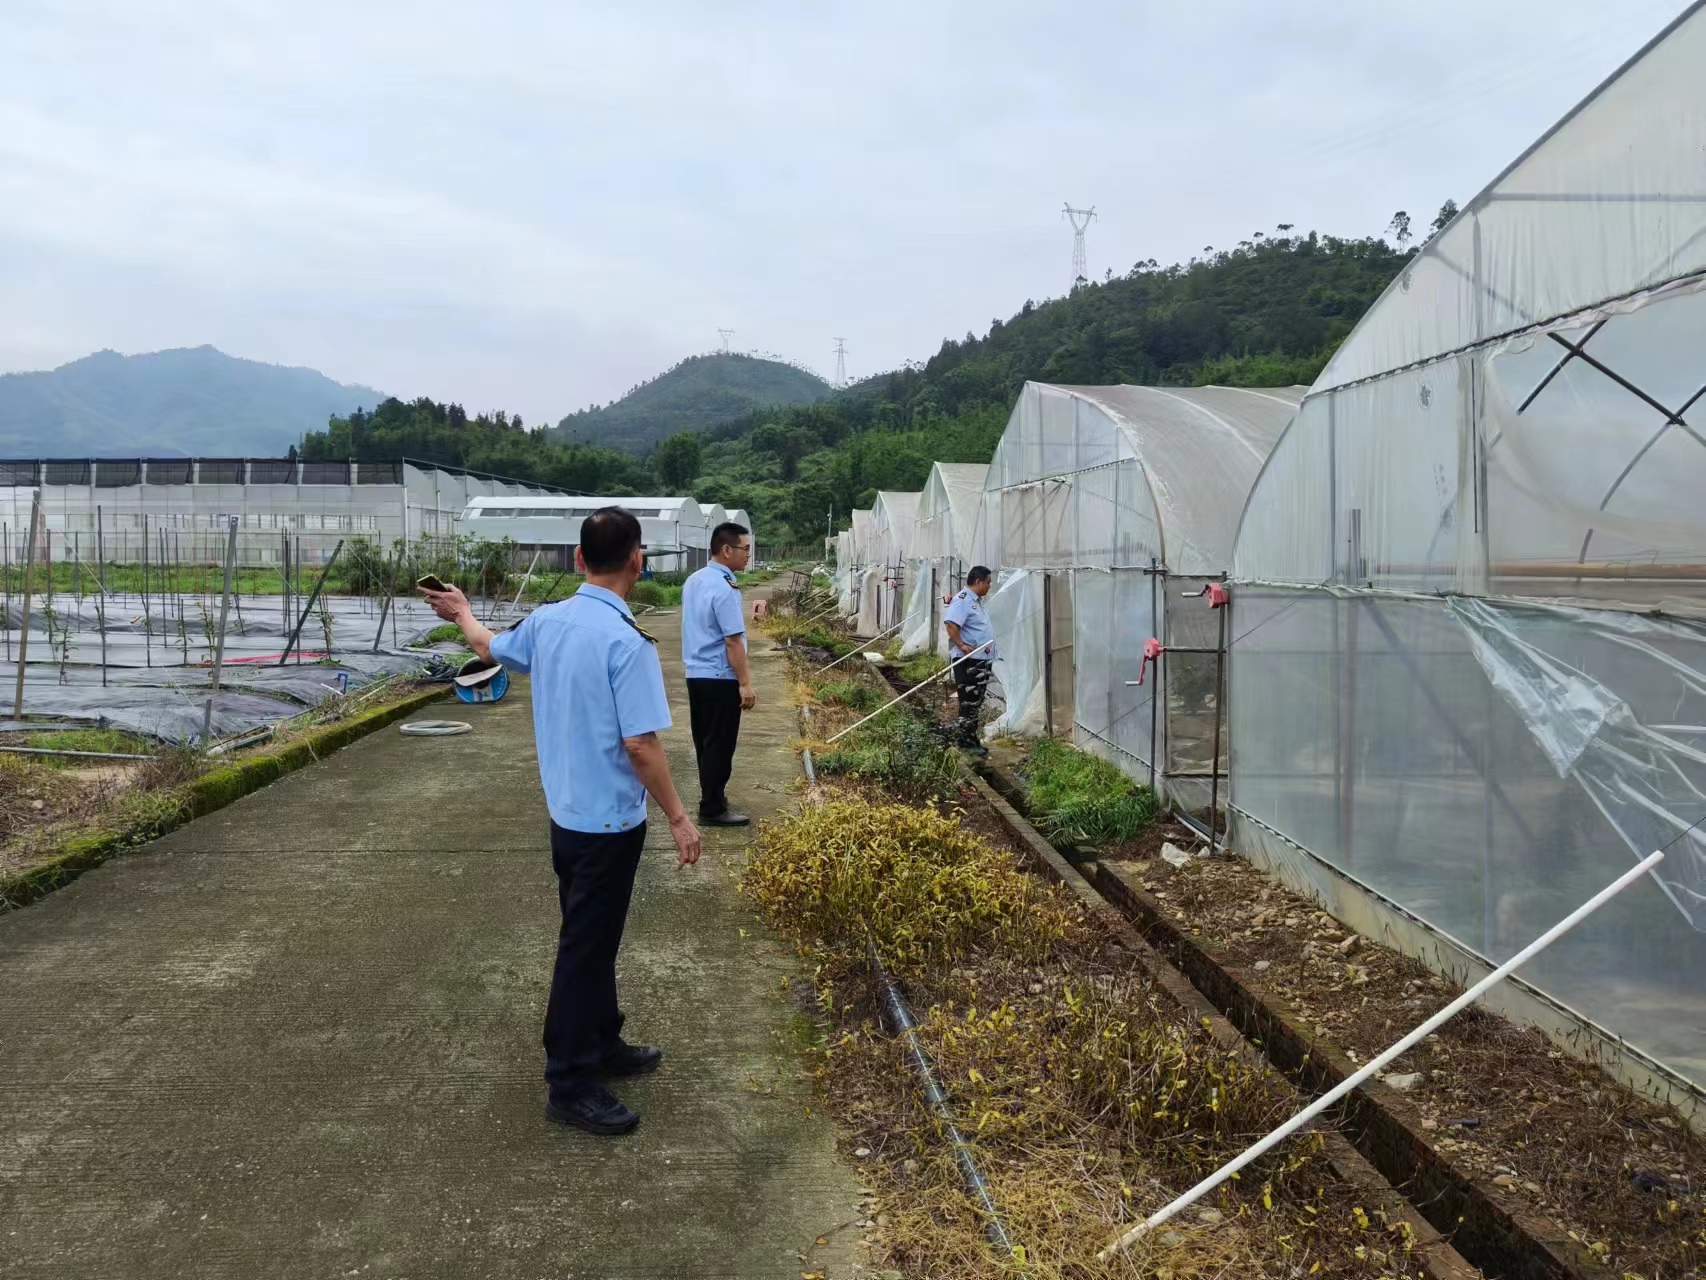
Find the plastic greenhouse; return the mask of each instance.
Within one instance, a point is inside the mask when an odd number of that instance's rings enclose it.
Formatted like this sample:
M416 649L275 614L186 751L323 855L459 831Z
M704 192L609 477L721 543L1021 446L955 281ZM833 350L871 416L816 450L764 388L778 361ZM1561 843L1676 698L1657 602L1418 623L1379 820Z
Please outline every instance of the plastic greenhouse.
M905 595L907 567L915 555L916 523L920 492L879 491L872 509L876 562L881 570L876 606L876 632L886 632L900 624Z
M970 567L987 561L978 544L978 519L988 464L934 463L919 500L913 562L909 565L905 624L902 629L902 656L931 651L947 655L947 639L941 620L944 598L961 586Z
M1304 393L1303 387L1253 390L1228 388L1076 387L1026 383L987 471L977 543L1003 572L986 605L1002 652L995 670L1007 703L994 731L1063 733L1158 787L1183 812L1205 809L1214 787L1218 616L1204 600L1184 599L1230 571L1237 520L1254 481ZM1162 667L1163 701L1155 703L1156 669L1143 663L1146 638L1180 649Z
M845 612L851 617L856 633L868 636L874 635L878 629L876 622L881 576L876 529L872 510L856 508L851 514L852 587Z
M856 611L856 586L857 580L855 568L854 537L851 528L835 534L835 569L832 581L837 600L837 612L844 616L852 616Z
M749 565L756 566L759 562L760 556L756 533L751 519L745 509L728 509L724 518L749 530L749 538L751 551Z
M1706 128L1706 11L1696 5L1511 166L1418 253L1324 369L1254 487L1236 544L1230 710L1233 836L1241 849L1348 913L1358 912L1434 963L1469 971L1507 957L1650 850L1667 849L1661 868L1532 963L1504 1007L1576 1032L1584 1019L1621 1045L1624 1073L1651 1082L1706 1084L1706 743Z

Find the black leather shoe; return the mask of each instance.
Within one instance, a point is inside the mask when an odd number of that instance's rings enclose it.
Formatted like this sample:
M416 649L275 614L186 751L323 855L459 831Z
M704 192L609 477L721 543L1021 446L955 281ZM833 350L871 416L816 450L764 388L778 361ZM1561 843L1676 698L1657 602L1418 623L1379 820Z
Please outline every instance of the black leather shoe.
M656 1070L661 1061L662 1049L647 1045L632 1045L620 1040L617 1047L606 1056L600 1067L601 1074L610 1077L644 1075Z
M701 816L700 821L703 825L726 827L742 827L750 824L750 819L748 815L725 809L721 814Z
M598 1084L589 1084L548 1101L544 1115L549 1121L577 1128L594 1135L617 1135L629 1133L639 1122L640 1117L607 1089Z

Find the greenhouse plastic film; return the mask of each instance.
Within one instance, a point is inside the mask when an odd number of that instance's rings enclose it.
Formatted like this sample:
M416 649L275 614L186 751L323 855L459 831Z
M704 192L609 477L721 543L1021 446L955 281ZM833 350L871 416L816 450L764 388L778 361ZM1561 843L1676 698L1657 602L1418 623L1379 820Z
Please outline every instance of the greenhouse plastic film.
M1466 622L1447 601L1329 590L1289 591L1246 586L1236 594L1239 640L1228 668L1233 803L1251 818L1406 909L1462 946L1496 964L1628 865L1633 841L1658 847L1703 811L1686 805L1705 777L1699 756L1701 641L1692 627L1611 614L1609 629L1548 610L1513 610ZM1535 987L1706 1086L1706 936L1694 929L1687 909L1697 900L1698 848L1686 839L1672 845L1670 883L1638 886L1524 972ZM1528 716L1486 674L1471 628L1522 660L1502 678L1533 708L1561 698L1581 723L1547 747ZM1571 690L1551 677L1517 674L1539 659L1589 676L1600 691ZM1583 731L1607 703L1603 690L1628 707L1629 721L1609 710L1592 736ZM1600 771L1601 754L1624 758L1614 770ZM1645 832L1617 825L1648 822Z
M1005 705L999 717L989 726L986 736L993 737L1008 734L1034 735L1042 733L1046 726L1042 616L1045 578L1039 571L1019 569L1004 572L999 586L985 598L985 607L996 637L998 655L993 672L1001 687Z
M1657 873L1677 907L1696 929L1706 929L1706 814L1706 633L1688 624L1581 610L1499 606L1483 600L1455 599L1449 605L1491 684L1518 713L1560 777L1577 780L1637 860L1659 847L1670 854ZM1630 702L1602 682L1603 677L1669 723L1650 725ZM1573 663L1597 669L1597 676Z
M932 583L929 565L922 561L914 561L908 568L909 578L904 619L901 629L900 656L911 656L925 652L931 647Z
M1316 389L1338 387L1553 319L1706 269L1706 186L1699 159L1706 133L1706 11L1696 4L1662 39L1516 162L1422 249L1329 362Z

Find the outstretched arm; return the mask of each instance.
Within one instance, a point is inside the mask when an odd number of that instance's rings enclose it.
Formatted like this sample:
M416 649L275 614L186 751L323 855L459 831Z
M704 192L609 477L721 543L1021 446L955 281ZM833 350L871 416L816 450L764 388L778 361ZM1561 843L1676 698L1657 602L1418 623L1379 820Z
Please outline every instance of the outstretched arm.
M425 599L436 615L460 627L470 649L486 662L492 661L490 646L494 633L475 617L470 603L460 590L453 586L442 592L424 591Z

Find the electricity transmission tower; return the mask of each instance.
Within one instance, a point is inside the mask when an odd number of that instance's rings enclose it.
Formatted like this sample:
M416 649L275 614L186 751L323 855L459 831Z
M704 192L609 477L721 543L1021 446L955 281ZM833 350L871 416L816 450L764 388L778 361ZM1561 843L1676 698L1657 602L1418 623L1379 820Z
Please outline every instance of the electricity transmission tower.
M1087 269L1087 258L1085 244L1085 233L1090 221L1097 215L1094 207L1087 209L1075 209L1068 204L1063 207L1063 215L1074 227L1073 268L1072 289L1088 282Z
M730 352L730 340L735 332L733 329L719 327L717 331L720 335L722 352L726 354Z
M846 367L846 352L845 339L841 337L835 338L836 345L833 351L836 357L836 364L835 385L842 388L847 384Z

